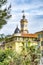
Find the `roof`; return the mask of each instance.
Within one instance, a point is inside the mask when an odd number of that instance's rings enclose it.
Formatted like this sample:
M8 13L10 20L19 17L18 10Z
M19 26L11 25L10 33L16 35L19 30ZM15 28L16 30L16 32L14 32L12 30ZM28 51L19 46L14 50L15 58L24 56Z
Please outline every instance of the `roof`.
M20 31L18 27L19 26L17 26L14 32L16 35L16 33L20 33Z
M39 31L34 34L36 34L43 33L43 29L42 31Z
M37 38L37 35L35 34L21 34L23 38L24 37L28 37L33 38Z

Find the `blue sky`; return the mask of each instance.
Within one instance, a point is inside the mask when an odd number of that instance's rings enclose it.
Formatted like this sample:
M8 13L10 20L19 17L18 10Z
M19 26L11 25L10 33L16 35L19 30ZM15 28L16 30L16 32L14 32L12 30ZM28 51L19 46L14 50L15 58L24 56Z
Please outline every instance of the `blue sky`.
M1 30L0 29L0 34L4 33L5 35L12 34L13 34L16 27L18 24L19 29L20 27L20 18L21 20L23 13L22 15L22 10L26 11L25 12L26 19L28 20L28 29L30 33L34 33L38 31L42 30L43 26L43 0L8 0L7 6L11 3L12 6L11 9L12 18L9 19L6 25L5 24Z

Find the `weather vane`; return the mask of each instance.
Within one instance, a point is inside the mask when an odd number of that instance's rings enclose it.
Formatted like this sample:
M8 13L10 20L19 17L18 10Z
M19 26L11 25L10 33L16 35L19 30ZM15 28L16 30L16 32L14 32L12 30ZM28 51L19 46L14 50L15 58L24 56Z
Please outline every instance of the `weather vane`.
M25 19L24 10L22 11L23 15L23 19Z

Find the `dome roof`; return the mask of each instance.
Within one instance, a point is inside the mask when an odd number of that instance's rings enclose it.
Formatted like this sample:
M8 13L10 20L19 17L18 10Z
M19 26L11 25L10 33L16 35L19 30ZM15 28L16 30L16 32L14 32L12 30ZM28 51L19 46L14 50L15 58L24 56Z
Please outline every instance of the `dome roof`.
M16 35L16 33L20 33L20 31L18 27L19 26L17 26L14 32Z

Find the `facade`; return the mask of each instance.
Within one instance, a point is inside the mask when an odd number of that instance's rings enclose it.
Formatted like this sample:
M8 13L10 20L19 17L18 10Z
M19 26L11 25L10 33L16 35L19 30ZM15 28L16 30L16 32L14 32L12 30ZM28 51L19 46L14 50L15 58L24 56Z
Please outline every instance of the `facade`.
M40 39L39 45L41 50L42 55L43 57L43 30L41 31L36 32L36 33L38 37L38 39Z
M28 23L27 18L26 20L24 13L21 20L20 19L20 24L21 28L19 30L18 25L16 28L13 35L8 39L12 38L11 39L10 43L8 40L8 42L4 41L6 42L4 45L4 49L12 49L18 51L16 52L21 52L22 50L23 45L26 46L27 46L28 43L31 43L30 46L33 45L38 45L39 40L38 40L40 35L38 33L30 34L28 31ZM42 43L43 43L43 38L40 38L41 42ZM43 34L42 33L42 35L43 35ZM38 37L38 35L39 35L39 36ZM43 44L42 44L42 45L43 45Z
M22 51L22 46L24 45L25 46L29 43L31 43L30 47L32 45L37 45L37 37L38 39L37 34L32 34L28 33L28 23L27 18L26 20L24 13L21 20L20 19L20 24L21 28L19 30L18 25L16 28L13 35L12 34L13 40L14 41L6 43L5 48L7 48L5 49L10 48L14 49L19 52Z

